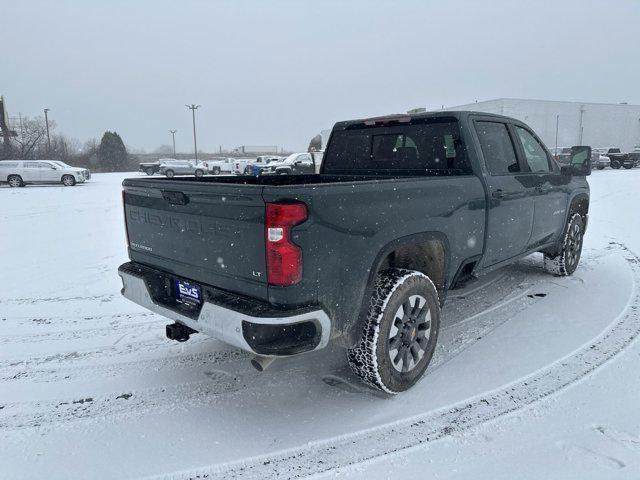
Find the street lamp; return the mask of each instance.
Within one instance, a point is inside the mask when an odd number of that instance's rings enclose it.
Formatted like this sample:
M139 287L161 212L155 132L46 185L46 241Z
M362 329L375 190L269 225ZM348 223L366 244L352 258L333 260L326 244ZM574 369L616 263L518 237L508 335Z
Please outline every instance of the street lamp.
M50 154L51 149L50 138L49 126L48 119L48 113L50 110L49 108L45 108L44 111L46 128L48 147L48 152L46 153Z
M178 131L176 130L169 130L172 135L173 145L173 153L174 159L176 158L176 154L175 139L175 133Z
M185 105L186 107L192 111L193 129L194 144L195 158L196 164L198 163L197 152L197 144L196 133L195 114L195 110L199 108L201 106L199 105L192 104L190 105Z

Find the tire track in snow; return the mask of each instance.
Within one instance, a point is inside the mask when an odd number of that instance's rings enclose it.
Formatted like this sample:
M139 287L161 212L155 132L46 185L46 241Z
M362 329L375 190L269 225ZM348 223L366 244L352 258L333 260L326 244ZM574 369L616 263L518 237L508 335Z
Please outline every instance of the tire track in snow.
M618 243L616 248L622 250L632 270L634 285L631 298L625 309L604 332L571 354L529 375L498 389L481 394L449 407L336 438L308 443L302 447L294 448L271 454L218 465L169 474L155 475L147 478L173 480L216 478L231 479L299 478L361 463L374 458L412 448L456 434L525 408L559 392L594 372L629 346L640 335L640 258Z

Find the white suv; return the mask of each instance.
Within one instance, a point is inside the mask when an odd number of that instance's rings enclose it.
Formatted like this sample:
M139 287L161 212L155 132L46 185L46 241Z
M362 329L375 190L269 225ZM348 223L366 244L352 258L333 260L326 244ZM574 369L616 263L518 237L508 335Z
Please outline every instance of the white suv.
M72 186L78 183L84 183L90 176L89 170L73 167L58 161L50 160L7 160L5 161L0 161L0 182L6 182L12 187L22 187L28 184L60 183L65 186Z

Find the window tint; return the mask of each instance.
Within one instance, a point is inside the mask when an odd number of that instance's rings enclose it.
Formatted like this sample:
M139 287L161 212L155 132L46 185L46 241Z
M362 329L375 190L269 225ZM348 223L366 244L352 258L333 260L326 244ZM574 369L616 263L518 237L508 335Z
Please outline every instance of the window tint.
M324 173L373 174L389 175L406 174L411 175L420 174L424 175L435 174L466 174L470 173L465 149L459 133L459 129L456 119L443 118L416 120L421 123L392 126L361 126L357 125L345 130L337 130L333 132L323 160L323 169Z
M520 169L512 142L506 126L504 123L477 121L475 126L479 139L485 163L490 174L495 175L500 175L520 172Z
M13 168L18 166L18 162L0 162L0 168Z
M39 168L40 166L38 162L25 162L24 165L24 167L29 168Z
M551 170L548 158L546 152L542 146L532 134L524 128L516 126L515 128L524 152L527 163L531 172L548 172Z

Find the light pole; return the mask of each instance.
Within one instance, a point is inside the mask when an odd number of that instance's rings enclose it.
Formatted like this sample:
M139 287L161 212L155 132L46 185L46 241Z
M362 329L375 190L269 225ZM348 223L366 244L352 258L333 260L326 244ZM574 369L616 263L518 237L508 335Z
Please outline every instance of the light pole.
M175 139L175 133L178 131L176 130L169 130L172 135L173 145L173 151L174 159L176 158L176 154Z
M198 163L197 154L197 144L196 133L195 114L195 110L199 108L201 106L199 105L192 104L190 105L185 105L186 107L192 111L193 127L194 147L196 164Z
M47 152L49 155L51 150L50 137L49 128L48 117L48 113L51 109L45 108L44 110L46 129L48 146L48 150Z

